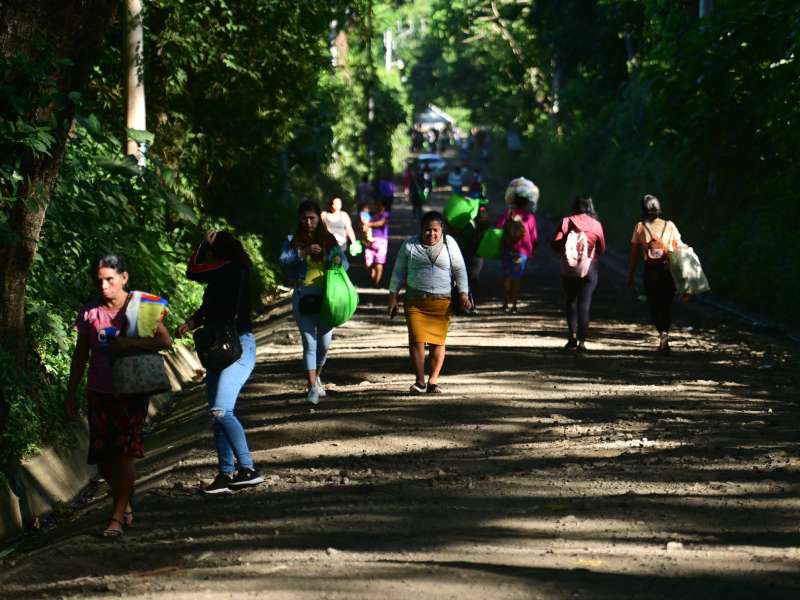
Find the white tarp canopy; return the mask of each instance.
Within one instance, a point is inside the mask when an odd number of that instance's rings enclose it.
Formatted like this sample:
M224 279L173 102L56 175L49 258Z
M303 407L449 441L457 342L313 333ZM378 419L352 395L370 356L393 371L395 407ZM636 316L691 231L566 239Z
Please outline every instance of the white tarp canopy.
M431 128L442 129L449 125L455 125L455 119L436 106L434 105L429 105L426 110L419 114L417 118L417 123L422 126L423 129Z

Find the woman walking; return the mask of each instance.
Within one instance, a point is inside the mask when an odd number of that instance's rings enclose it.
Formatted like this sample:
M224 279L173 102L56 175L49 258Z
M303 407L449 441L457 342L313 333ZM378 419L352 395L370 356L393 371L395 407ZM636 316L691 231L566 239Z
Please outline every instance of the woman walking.
M409 352L416 379L410 388L411 394L442 393L441 389L437 382L445 360L445 343L452 311L451 301L452 281L455 280L460 304L464 310L472 309L469 298L467 272L461 252L454 238L443 233L444 218L442 214L432 211L422 216L420 234L406 239L401 247L391 276L388 312L391 319L398 312L398 295L401 288L405 286L405 313L409 336ZM425 344L429 345L430 367L427 383L425 377Z
M356 242L356 239L350 216L346 212L342 210L342 202L341 198L335 197L330 201L329 210L321 213L321 218L329 232L336 238L337 243L344 253L346 253L348 241L352 244Z
M640 259L644 259L644 271L643 275L645 292L652 319L659 334L658 353L669 354L669 332L671 324L672 303L676 290L669 266L669 253L681 245L681 236L676 226L670 221L661 218L661 204L657 197L648 194L643 197L641 205L642 211L642 219L634 228L629 259L628 280L629 287L633 287L636 268Z
M598 259L606 250L603 228L597 217L591 196L577 196L574 201L571 215L563 218L551 244L553 248L561 255L561 280L565 295L565 309L568 328L568 340L564 348L585 352L586 348L585 343L588 333L592 298L598 283Z
M326 394L320 375L325 363L332 339L333 329L320 319L325 289L325 268L331 264L341 264L348 268L347 258L341 251L336 239L326 228L322 221L320 207L316 202L307 199L298 206L298 222L296 232L284 242L279 262L284 269L290 284L293 288L293 314L302 338L304 366L308 385L306 399L310 403L316 405Z
M387 260L389 240L389 228L390 212L382 199L378 197L375 201L375 209L371 214L370 220L363 224L365 239L369 240L371 234L372 239L365 248L365 265L369 271L371 280L375 287L380 287L384 268Z
M235 414L236 404L241 390L253 371L256 359L256 342L252 331L251 308L251 259L238 239L226 231L210 231L192 255L187 268L187 278L206 285L201 306L188 320L177 328L175 337L181 337L188 331L204 326L214 330L225 324L234 323L242 349L240 357L224 368L207 367L206 383L209 412L213 419L213 429L218 461L218 474L212 483L202 491L207 494L228 494L238 489L257 485L264 480L255 467L248 444L245 430Z
M538 239L537 223L533 211L529 208L538 198L538 189L530 182L524 181L531 185L516 185L509 196L505 197L510 206L498 220L495 227L504 229L503 238L505 248L503 253L502 264L504 280L504 290L503 311L508 311L511 303L511 312L516 313L522 277L526 264L534 255Z
M142 429L148 411L149 395L120 395L115 393L112 366L112 358L129 350L156 352L170 347L172 342L168 332L159 319L153 337L131 337L124 335L128 322L126 314L128 272L123 258L113 254L105 254L90 265L90 274L99 293L99 298L91 301L81 309L75 322L78 338L72 357L65 409L66 416L71 418L77 415L77 390L88 364L87 400L90 441L87 462L98 466L98 470L111 488L112 510L108 524L102 534L107 537L117 537L123 535L123 527L132 524L133 518L131 503L135 482L134 459L144 457Z

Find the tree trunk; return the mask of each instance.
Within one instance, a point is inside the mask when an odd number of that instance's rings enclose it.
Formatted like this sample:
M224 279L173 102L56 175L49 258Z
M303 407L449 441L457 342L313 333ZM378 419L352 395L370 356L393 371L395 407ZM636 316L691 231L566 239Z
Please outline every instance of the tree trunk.
M698 9L698 15L701 19L708 16L712 12L713 8L713 0L699 0Z
M126 7L123 12L125 18L124 35L124 58L126 101L126 125L128 129L146 130L145 94L144 81L144 42L142 4L142 0L126 0ZM145 157L138 142L126 136L127 138L125 154L135 156L141 165Z
M31 100L34 104L29 114L3 114L2 118L17 119L43 126L51 123L55 142L49 147L49 153L36 156L26 151L14 157L0 158L4 162L10 158L21 160L20 173L26 183L18 189L12 202L0 208L7 219L10 235L0 237L0 349L12 354L20 371L26 367L27 347L25 321L26 286L52 190L64 155L64 149L75 108L67 93L82 91L115 11L116 2L104 0L0 0L0 54L5 58L24 58L33 61L46 59L48 51L54 54L48 81L34 81L4 73L6 85L10 85L12 94ZM44 95L41 85L50 88L55 87L60 98L36 103ZM2 429L5 413L4 399L0 395L0 430ZM3 195L11 192L3 188Z

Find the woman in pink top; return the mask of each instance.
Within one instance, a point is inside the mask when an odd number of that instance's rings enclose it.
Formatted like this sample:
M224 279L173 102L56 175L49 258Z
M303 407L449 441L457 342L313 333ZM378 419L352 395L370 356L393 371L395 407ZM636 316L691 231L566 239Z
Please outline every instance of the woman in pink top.
M562 284L565 294L565 309L569 335L565 348L586 352L585 340L588 332L591 301L598 282L598 272L597 263L599 256L605 253L606 245L602 226L598 220L591 196L577 196L573 204L572 214L563 218L551 244L552 248L562 256ZM572 256L568 261L567 252Z
M503 252L502 264L504 279L504 295L503 310L507 311L511 302L511 312L516 314L522 275L526 264L534 255L538 239L537 224L533 212L529 210L530 198L526 196L516 195L511 202L511 206L498 220L495 227L504 229L504 243L506 247ZM505 225L510 218L522 225L520 239L512 240L507 239L508 229Z
M90 442L87 463L96 465L112 492L112 514L103 535L114 538L122 535L123 526L132 524L133 515L130 503L135 481L133 461L143 456L143 443L142 430L147 413L148 395L122 396L115 394L112 376L112 359L114 355L131 350L154 352L171 347L172 340L163 323L159 323L153 338L129 337L119 334L128 326L124 310L129 292L125 289L128 279L128 273L123 258L113 254L107 254L92 262L90 273L99 293L99 298L88 303L80 310L75 325L79 336L72 357L65 409L66 417L73 418L77 413L77 391L88 363L87 401Z

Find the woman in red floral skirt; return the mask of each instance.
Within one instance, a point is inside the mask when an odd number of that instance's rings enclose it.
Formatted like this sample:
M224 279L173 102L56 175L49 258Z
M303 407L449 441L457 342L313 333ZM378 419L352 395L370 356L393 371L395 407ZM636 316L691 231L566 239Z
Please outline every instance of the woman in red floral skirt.
M78 340L73 353L65 409L66 415L71 418L77 415L77 390L88 364L87 398L90 444L87 462L96 465L111 489L113 500L111 517L102 535L109 537L122 536L123 526L132 524L133 515L130 503L135 481L133 461L143 456L142 430L147 413L149 397L145 395L121 396L114 393L112 374L112 356L132 349L154 352L171 347L172 339L162 323L158 323L154 338L141 338L116 335L126 328L125 306L128 296L126 289L128 274L123 258L109 253L97 259L91 265L90 274L99 292L99 298L89 302L80 311L75 324L78 334Z

